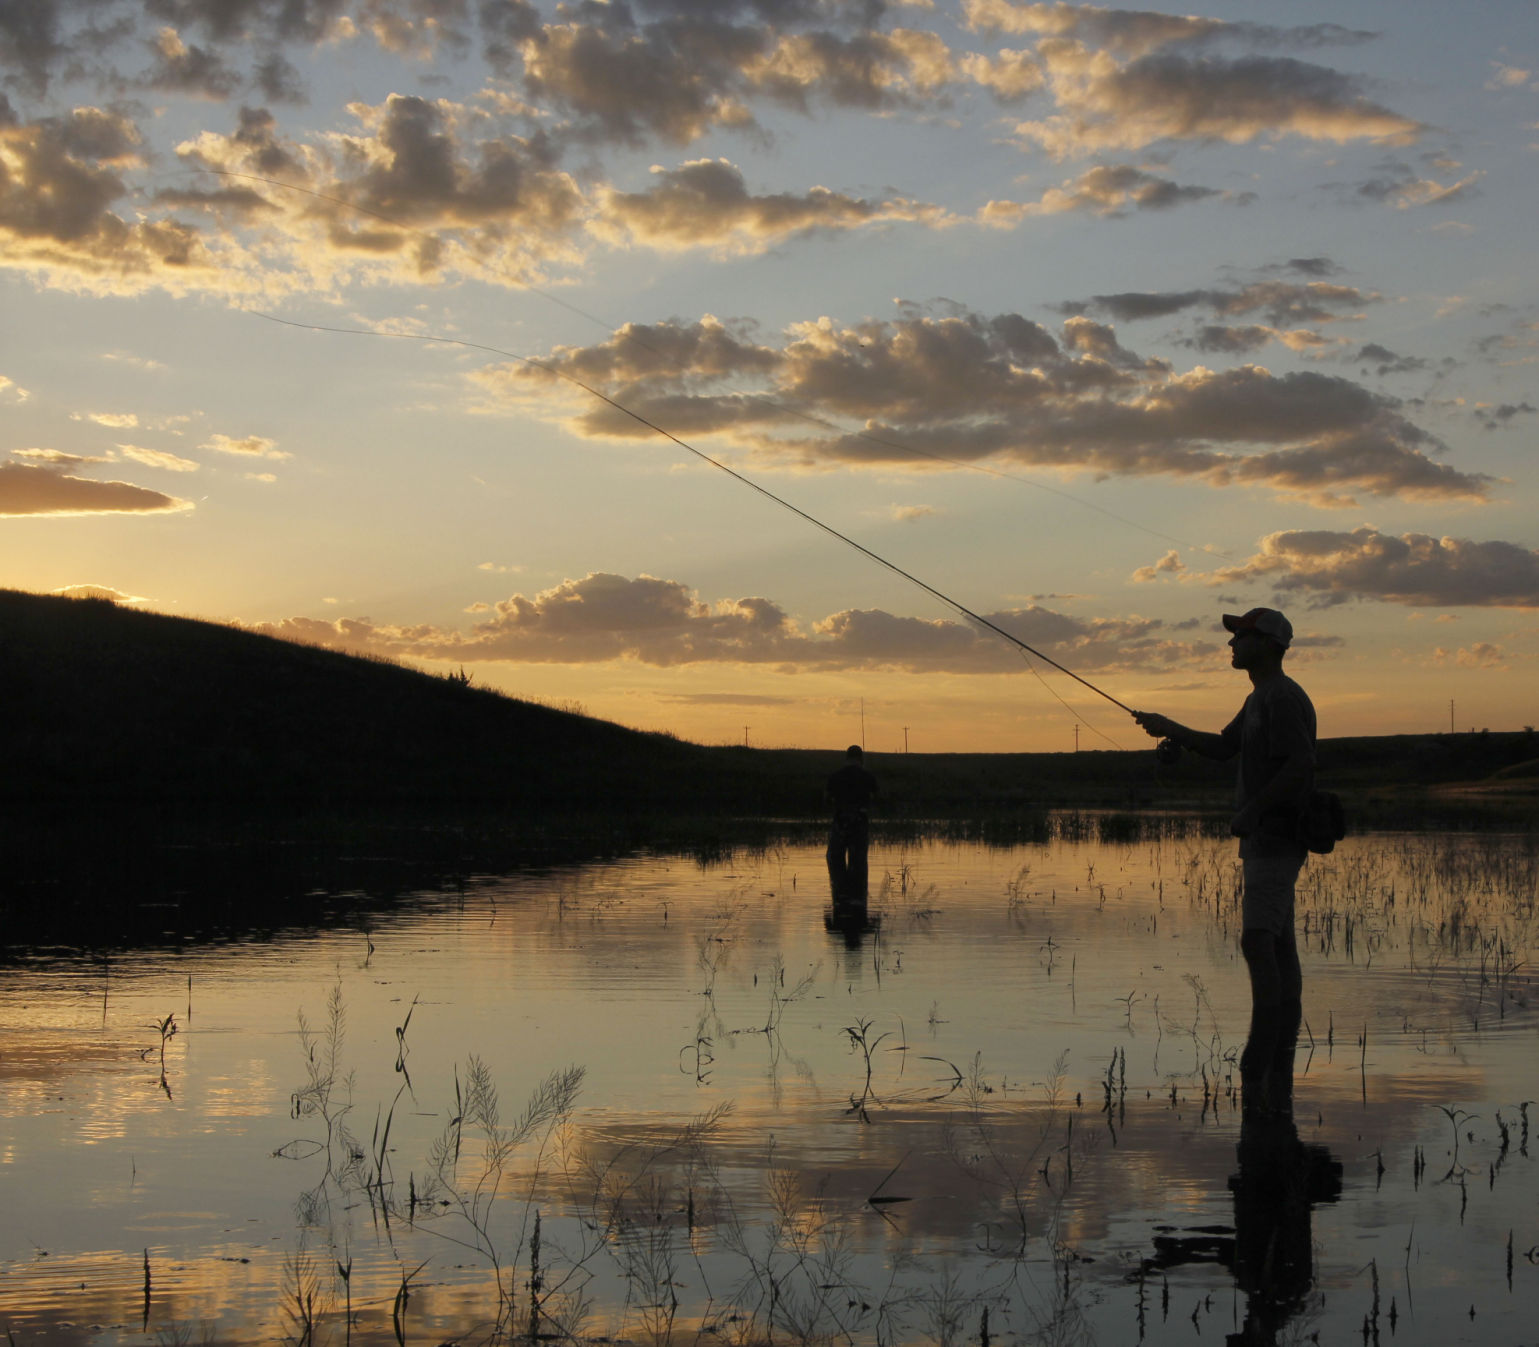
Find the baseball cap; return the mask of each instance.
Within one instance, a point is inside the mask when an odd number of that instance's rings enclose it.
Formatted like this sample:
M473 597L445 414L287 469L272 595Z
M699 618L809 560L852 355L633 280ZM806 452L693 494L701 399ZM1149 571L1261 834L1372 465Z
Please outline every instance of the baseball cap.
M1254 608L1241 615L1225 614L1222 618L1223 627L1234 634L1255 630L1286 649L1293 639L1293 631L1290 621L1279 611L1268 608Z

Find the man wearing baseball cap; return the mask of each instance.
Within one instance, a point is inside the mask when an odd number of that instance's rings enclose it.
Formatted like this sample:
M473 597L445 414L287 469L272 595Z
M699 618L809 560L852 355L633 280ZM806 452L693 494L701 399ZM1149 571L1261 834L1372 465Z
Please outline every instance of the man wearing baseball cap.
M1295 885L1307 851L1298 837L1298 814L1313 785L1317 719L1310 699L1299 684L1282 672L1282 661L1294 638L1290 621L1276 609L1255 608L1241 615L1224 614L1223 625L1230 633L1231 665L1246 672L1253 688L1236 717L1219 733L1199 732L1155 713L1133 712L1136 722L1150 734L1214 760L1239 759L1235 812L1230 830L1238 838L1244 881L1241 946L1250 977L1253 1007L1249 1036L1240 1064L1246 1110L1287 1112L1291 1107L1293 1057L1301 1018L1301 973L1294 928Z

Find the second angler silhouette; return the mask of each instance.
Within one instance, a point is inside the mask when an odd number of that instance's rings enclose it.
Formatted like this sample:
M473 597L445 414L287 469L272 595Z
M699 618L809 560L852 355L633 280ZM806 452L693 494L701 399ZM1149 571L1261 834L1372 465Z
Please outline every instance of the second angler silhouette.
M825 794L832 807L827 853L828 870L835 903L866 899L868 884L869 811L878 791L877 778L864 766L862 748L852 744L847 750L845 764L828 777Z

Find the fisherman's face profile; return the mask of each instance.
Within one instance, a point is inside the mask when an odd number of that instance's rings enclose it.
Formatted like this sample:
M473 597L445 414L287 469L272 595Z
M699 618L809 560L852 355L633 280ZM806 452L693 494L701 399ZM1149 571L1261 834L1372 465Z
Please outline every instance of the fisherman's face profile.
M1272 662L1280 662L1284 649L1262 632L1252 628L1236 632L1228 643L1231 653L1231 663L1234 668L1245 670L1263 667Z

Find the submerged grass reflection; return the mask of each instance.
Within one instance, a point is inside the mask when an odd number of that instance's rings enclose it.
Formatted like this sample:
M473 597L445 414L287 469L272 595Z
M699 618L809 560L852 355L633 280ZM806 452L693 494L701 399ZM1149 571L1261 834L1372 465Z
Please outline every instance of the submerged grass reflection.
M861 1191L849 1173L806 1171L769 1137L750 1163L723 1106L662 1137L584 1126L575 1107L583 1073L576 1067L540 1083L517 1121L504 1125L490 1069L472 1057L443 1134L406 1173L380 1133L366 1151L332 1117L342 1007L333 1007L324 1039L306 1044L310 1083L294 1097L313 1099L327 1125L327 1179L346 1197L363 1199L403 1260L389 1328L399 1342L411 1304L453 1280L431 1244L444 1241L482 1265L484 1302L470 1318L421 1318L420 1329L466 1341L694 1341L704 1336L736 1344L1079 1342L1105 1339L1108 1302L1120 1302L1127 1341L1235 1330L1243 1341L1306 1340L1326 1315L1314 1242L1318 1215L1339 1201L1343 1160L1289 1123L1271 1132L1240 1131L1238 1169L1227 1179L1232 1211L1175 1201L1141 1248L1109 1233L1121 1169L1162 1163L1149 1134L1181 1135L1236 1126L1235 1054L1207 977L1189 970L1144 1008L1154 1032L1129 1099L1128 1044L1116 1046L1091 1088L1100 1126L1071 1082L1071 1052L1061 1051L1044 1079L1025 1087L990 1075L979 1052L965 1071L930 1053L911 1056L944 1066L937 1084L914 1085L901 1023L858 1014L835 1028L851 1054L850 1117L889 1148L876 1180ZM1472 1034L1528 1007L1535 848L1519 839L1489 837L1470 848L1404 838L1311 865L1301 893L1301 932L1316 971L1395 970L1429 991L1401 1031ZM1337 1030L1338 1007L1327 1000L1324 1029L1310 1029L1302 1075L1325 1070L1316 1109L1358 1107L1358 1143L1373 1159L1375 1193L1397 1184L1450 1194L1437 1210L1464 1225L1481 1186L1490 1194L1513 1153L1527 1159L1527 1102L1487 1111L1438 1100L1448 1154L1427 1176L1423 1141L1409 1172L1395 1158L1401 1124L1369 1101L1370 1061L1386 1025ZM734 962L750 897L742 886L723 894L697 947L702 1010L692 1048L695 1078L704 1083L719 1045L737 1035L761 1036L779 1063L790 1012L813 994L818 970L791 978L782 952L754 970ZM1208 930L1232 938L1238 912L1238 869L1228 848L1190 837L1142 839L1161 853L1149 869L1160 906L1180 892ZM1381 1278L1382 1253L1337 1278L1367 1299L1362 1321L1369 1335L1405 1316L1424 1256L1412 1224L1398 1280ZM947 914L945 891L906 860L886 873L872 904L906 932L924 930ZM972 1247L909 1226L903 1205L943 1192ZM1061 902L1022 865L1001 885L1004 909L1027 919ZM1089 862L1075 891L1099 913L1126 898L1107 856ZM317 1262L294 1281L294 1336L319 1333ZM733 1027L716 994L725 976L757 989L763 1017ZM1045 977L1078 967L1063 931L1037 949ZM1199 1270L1226 1272L1243 1304L1231 1314ZM1136 987L1116 999L1128 1029L1145 994ZM887 1160L897 1135L930 1153ZM353 1289L339 1259L328 1305ZM311 1202L306 1212L317 1224L346 1206Z
M278 992L308 1007L249 1113L211 1114L205 1077L233 1022L234 978L200 971L199 1018L175 1037L170 1100L137 1061L175 975L115 974L112 1005L134 1064L132 1108L99 1090L120 1131L107 1138L81 1089L58 1076L85 1144L65 1158L78 1171L110 1141L146 1202L124 1201L119 1252L92 1256L39 1231L52 1257L13 1257L0 1276L0 1323L18 1343L124 1340L472 1343L984 1344L1355 1340L1362 1327L1410 1344L1521 1341L1524 1298L1539 1294L1539 1180L1530 1152L1536 844L1527 836L1358 838L1307 868L1299 902L1310 1027L1297 1057L1298 1115L1282 1128L1246 1128L1234 1084L1244 974L1235 957L1239 878L1230 843L1178 829L1123 842L1060 840L1010 851L906 845L881 852L867 921L850 942L822 920L817 848L785 846L729 856L718 866L635 864L552 876L535 886L476 876L429 915L342 929ZM146 1139L162 1130L190 1151L221 1130L221 1163L288 1207L255 1237L181 1235L180 1213L204 1206L237 1232L248 1196L178 1194ZM12 1179L31 1171L42 1145L16 1121ZM14 1034L5 1079L53 1058ZM116 1031L94 1013L69 1023L83 1042ZM110 1213L108 1186L92 1178L80 1190ZM141 1257L154 1268L153 1294L140 1312ZM11 1100L49 1101L23 1080Z
M981 1210L977 1260L927 1257L908 1241L896 1208L906 1202L900 1158L864 1196L826 1174L814 1180L767 1143L756 1193L728 1174L714 1145L731 1106L719 1106L663 1138L628 1140L578 1126L574 1116L584 1073L578 1066L551 1075L533 1091L517 1119L504 1123L496 1084L484 1063L471 1057L447 1123L401 1184L399 1158L387 1165L360 1145L345 1127L354 1077L341 1060L347 1009L334 988L320 1032L299 1016L307 1082L293 1093L295 1118L318 1118L325 1137L290 1143L286 1153L320 1161L323 1173L296 1203L301 1239L283 1264L281 1302L288 1341L379 1340L388 1284L367 1285L353 1254L353 1211L363 1204L402 1269L389 1303L389 1336L404 1343L412 1305L428 1285L444 1286L436 1241L480 1263L488 1301L470 1321L430 1324L466 1342L615 1340L666 1343L709 1336L737 1344L926 1341L957 1342L1032 1325L1033 1341L1078 1342L1082 1329L1074 1251L1061 1229L1062 1201L1099 1143L1075 1132L1067 1097L1067 1052L1056 1061L1023 1134L1019 1117L1001 1112L980 1059L937 1090L878 1086L881 1035L866 1020L843 1030L862 1062L863 1087L854 1106L899 1109L942 1141L944 1162ZM900 1241L894 1257L873 1257L872 1221Z

